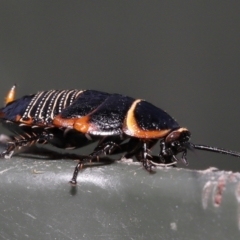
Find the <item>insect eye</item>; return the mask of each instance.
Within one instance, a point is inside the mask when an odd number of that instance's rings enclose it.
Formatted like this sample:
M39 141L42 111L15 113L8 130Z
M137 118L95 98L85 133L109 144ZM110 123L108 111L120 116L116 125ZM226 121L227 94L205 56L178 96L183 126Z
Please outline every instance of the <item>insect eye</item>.
M168 143L173 142L179 139L181 134L182 133L177 130L172 132L166 137L165 141Z
M168 143L170 143L174 141L185 142L189 141L190 137L190 133L187 129L183 128L181 128L176 130L175 130L168 134L169 135L165 138L165 142Z

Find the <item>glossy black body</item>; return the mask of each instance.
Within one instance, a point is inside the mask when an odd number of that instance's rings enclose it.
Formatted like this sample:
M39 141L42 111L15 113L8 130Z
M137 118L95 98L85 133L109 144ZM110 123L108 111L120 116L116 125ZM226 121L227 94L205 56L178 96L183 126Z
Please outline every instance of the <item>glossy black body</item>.
M100 149L100 146L113 142L121 145L121 147L112 149L111 154L127 151L129 152L133 151L125 144L121 144L124 140L133 138L130 142L130 146L134 143L139 143L141 140L137 138L134 140L134 136L129 136L123 132L123 124L126 119L128 111L136 100L133 98L119 94L113 94L92 90L50 90L24 96L7 104L6 106L0 109L0 120L4 126L14 133L18 139L22 139L25 145L29 142L48 143L60 148L78 148L89 144L95 141L100 140L96 149ZM166 112L143 100L139 100L135 107L133 115L138 125L139 129L148 130L175 129L180 127L175 120L169 116ZM86 134L75 129L67 123L65 126L54 126L54 120L56 116L67 121L70 120L77 120L84 116L88 116L87 125L96 127L98 129Z

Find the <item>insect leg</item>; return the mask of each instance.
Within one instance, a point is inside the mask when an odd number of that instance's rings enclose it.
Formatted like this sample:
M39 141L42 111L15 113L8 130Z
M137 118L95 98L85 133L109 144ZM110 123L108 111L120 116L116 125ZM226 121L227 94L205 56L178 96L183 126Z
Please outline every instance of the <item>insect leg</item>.
M24 132L20 135L21 134L11 137L11 139L5 142L6 147L4 151L1 153L0 154L0 158L11 158L11 157L16 149L20 149L22 147L29 146L36 143L44 144L48 142L52 137L52 134L45 132L47 131L38 132L40 133L36 132L32 131L33 132Z
M105 154L106 155L111 154L114 150L115 149L119 147L119 144L125 139L123 139L119 136L117 136L112 137L106 137L100 140L99 143L92 153L87 157L83 159L80 159L78 163L75 168L72 179L70 181L71 184L76 185L77 183L77 177L79 172L83 167L84 164L88 162L91 162L94 158L98 158L101 154Z
M24 138L21 136L20 135L20 139L15 137L13 137L13 139L9 141L8 141L5 143L6 147L4 151L0 153L0 158L11 158L11 157L16 149L21 147L24 146L28 145L28 140Z
M73 185L76 185L77 183L77 178L79 171L79 170L83 168L84 161L83 160L79 160L79 161L74 170L73 176L71 180L70 179L70 183Z
M142 162L143 166L147 171L152 172L152 168L154 165L150 159L149 161L149 157L151 160L152 156L149 153L149 149L147 143L148 142L143 142L143 146L142 155L143 155Z
M176 158L174 162L171 157L170 162L169 159L163 159L158 156L153 156L149 154L150 149L157 143L157 140L152 140L154 141L143 142L143 144L142 151L137 155L139 156L138 160L143 161L142 162L143 166L147 171L152 172L152 168L157 166L166 167L171 166L175 166L176 164ZM141 157L141 160L140 159Z
M161 140L160 143L160 150L159 157L162 161L163 162L167 165L171 164L174 165L179 161L181 160L185 165L189 165L188 164L186 157L187 153L186 149L181 151L183 152L182 157L180 160L176 157L176 155L179 151L178 148L173 148L173 146L169 147L170 146L166 146L166 142L163 140Z
M6 147L4 151L0 153L0 158L11 158L11 157L14 152L15 146L14 142L9 142L5 143L6 145Z
M102 154L109 155L114 153L114 154L119 152L120 150L121 152L121 145L120 145L124 140L124 138L120 136L114 136L112 137L106 137L100 140L97 146L94 150L93 153L90 154L90 156L95 157L97 157L101 155Z

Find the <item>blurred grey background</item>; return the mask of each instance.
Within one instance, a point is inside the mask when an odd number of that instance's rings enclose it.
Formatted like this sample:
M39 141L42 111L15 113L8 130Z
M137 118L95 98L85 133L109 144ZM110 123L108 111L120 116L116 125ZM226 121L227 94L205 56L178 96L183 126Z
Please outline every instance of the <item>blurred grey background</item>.
M240 83L240 1L234 1L132 1L45 1L0 1L0 95L3 102L7 92L14 83L18 84L17 97L42 90L57 89L93 89L111 92L116 92L147 100L162 108L175 118L183 126L188 128L192 133L192 141L233 150L240 151L240 109L239 105L240 101L239 91ZM203 169L212 166L227 170L240 170L240 159L212 153L197 152L187 154L191 168ZM87 153L86 149L82 149L83 153Z

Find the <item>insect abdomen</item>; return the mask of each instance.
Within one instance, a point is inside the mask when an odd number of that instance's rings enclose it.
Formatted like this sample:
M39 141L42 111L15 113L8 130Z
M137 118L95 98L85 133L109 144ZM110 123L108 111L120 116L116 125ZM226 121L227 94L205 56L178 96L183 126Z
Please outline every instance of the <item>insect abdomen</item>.
M19 99L9 103L5 107L1 109L1 118L15 122L23 123L31 125L51 125L54 118L59 113L65 108L72 104L74 101L83 91L79 90L53 90L49 91L43 91L33 95L25 96Z
M29 96L25 96L17 100L13 101L9 103L4 107L0 110L1 116L1 118L15 122L15 121L19 121L17 119L22 116L23 116L24 112L25 112L27 107L31 101L34 96L35 95L27 95Z

